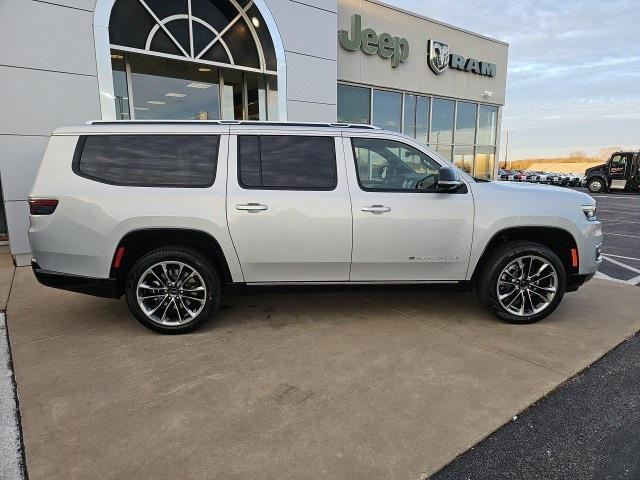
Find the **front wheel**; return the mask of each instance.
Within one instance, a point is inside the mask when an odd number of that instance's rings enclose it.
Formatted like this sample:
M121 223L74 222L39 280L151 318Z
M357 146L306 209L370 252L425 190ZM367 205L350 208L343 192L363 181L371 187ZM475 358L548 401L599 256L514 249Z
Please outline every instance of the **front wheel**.
M130 311L142 325L157 332L168 334L184 333L195 330L211 317L218 307L220 299L220 282L215 267L205 258L196 251L185 248L161 248L147 253L134 264L127 277L125 293Z
M488 258L479 276L476 286L478 296L482 304L505 322L523 324L537 322L552 313L558 306L566 290L566 272L564 266L556 254L547 247L533 242L517 241L503 244Z
M599 178L594 178L590 180L589 180L587 184L587 187L591 193L599 193L603 191L605 187L603 180Z

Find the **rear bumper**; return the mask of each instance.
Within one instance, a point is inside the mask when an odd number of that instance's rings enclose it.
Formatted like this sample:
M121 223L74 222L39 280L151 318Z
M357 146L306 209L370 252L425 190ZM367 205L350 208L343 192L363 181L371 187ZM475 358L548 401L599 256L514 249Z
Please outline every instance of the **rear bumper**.
M42 284L49 287L61 289L89 295L107 298L119 298L120 294L117 287L117 283L115 279L107 278L96 278L44 270L32 259L32 269L37 280Z

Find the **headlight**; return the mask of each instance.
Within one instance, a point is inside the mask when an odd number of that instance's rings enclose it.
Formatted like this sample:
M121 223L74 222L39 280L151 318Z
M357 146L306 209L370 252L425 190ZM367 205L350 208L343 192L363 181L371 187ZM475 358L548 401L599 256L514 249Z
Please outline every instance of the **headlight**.
M585 205L581 206L583 212L585 216L588 220L595 221L596 219L596 205Z

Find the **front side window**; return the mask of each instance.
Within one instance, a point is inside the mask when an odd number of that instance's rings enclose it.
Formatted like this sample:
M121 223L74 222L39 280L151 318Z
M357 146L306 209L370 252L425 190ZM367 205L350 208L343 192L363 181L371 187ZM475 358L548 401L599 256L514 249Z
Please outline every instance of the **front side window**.
M104 183L127 186L162 187L208 187L214 184L218 153L219 135L90 135L81 138L74 161L73 169L78 175Z
M376 138L353 138L352 143L358 179L361 189L369 191L385 191L408 192L430 191L436 187L440 165L424 153L406 144L392 140Z
M238 177L240 185L244 188L261 189L304 190L334 190L337 185L337 178L334 137L283 136L269 135L244 135L238 137Z
M626 156L620 155L615 155L612 159L610 166L610 173L615 174L625 173L624 172L626 168Z

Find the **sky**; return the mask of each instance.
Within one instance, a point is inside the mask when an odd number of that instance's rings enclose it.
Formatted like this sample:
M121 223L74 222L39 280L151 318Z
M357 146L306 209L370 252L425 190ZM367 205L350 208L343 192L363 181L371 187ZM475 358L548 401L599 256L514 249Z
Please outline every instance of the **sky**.
M579 150L588 155L597 155L601 148L612 147L640 148L640 0L525 1L481 0L384 0L390 4L472 31L509 42L506 102L503 112L501 151L500 158L504 159L507 129L509 132L509 159L567 156Z

